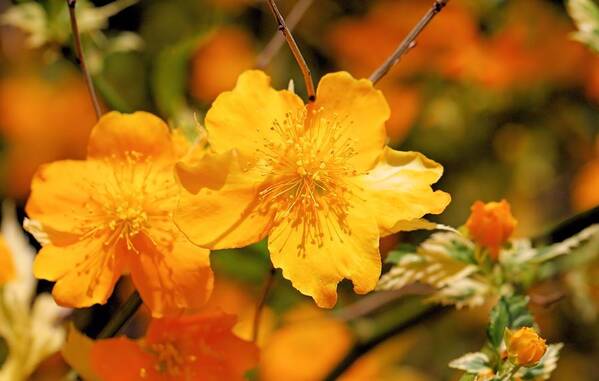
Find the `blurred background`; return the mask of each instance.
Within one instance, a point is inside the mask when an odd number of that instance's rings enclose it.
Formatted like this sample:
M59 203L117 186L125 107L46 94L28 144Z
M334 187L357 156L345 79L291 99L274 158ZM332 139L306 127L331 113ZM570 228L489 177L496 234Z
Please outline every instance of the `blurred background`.
M420 151L446 167L438 187L452 194L453 202L435 221L454 226L463 225L474 201L508 199L519 222L517 236L537 236L568 216L599 205L599 56L570 36L576 30L562 0L453 0L431 24L400 63L378 84L391 106L392 115L387 127L391 146L399 149ZM265 2L254 0L97 0L78 3L85 52L104 110L150 110L191 135L218 93L232 88L243 70L262 66L273 78L275 87L286 88L292 78L297 92L305 96L303 80L286 44L278 50L265 49L276 33L276 26ZM94 112L73 52L67 8L63 0L32 1L0 1L0 194L24 204L32 175L40 164L66 158L84 158L88 134L95 122ZM262 323L262 361L253 378L263 380L321 380L356 342L402 315L392 304L378 310L376 316L362 315L348 307L357 300L348 284L341 284L340 304L334 312L316 310L312 303L292 289L286 280L278 278ZM293 32L316 80L329 71L345 70L357 77L368 77L386 58L431 5L432 0L278 0L283 15L304 6L308 7ZM447 367L447 361L482 346L488 310L481 309L445 314L390 339L356 363L342 380L455 380L460 375ZM574 307L571 299L565 298L556 303L534 309L544 335L551 342L563 341L566 345L553 380L599 380L599 323ZM212 254L218 285L209 307L239 313L238 334L249 336L253 310L269 265L263 244L245 249ZM75 313L76 323L90 334L97 333L120 302L117 296L105 307ZM591 302L599 304L599 263L585 269ZM423 235L414 234L387 238L382 247L389 250L403 240L419 240ZM143 313L129 329L132 336L143 332ZM126 280L120 284L121 296L132 292ZM555 283L539 286L553 291Z

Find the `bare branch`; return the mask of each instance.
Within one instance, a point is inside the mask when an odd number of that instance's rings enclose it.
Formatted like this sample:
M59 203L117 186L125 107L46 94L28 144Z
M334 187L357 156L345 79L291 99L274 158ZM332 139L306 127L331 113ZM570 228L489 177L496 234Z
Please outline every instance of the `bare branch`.
M285 42L285 37L281 34L277 32L258 56L256 60L256 67L263 70L272 60L276 54L281 48ZM294 6L287 16L286 21L287 26L290 31L294 30L298 23L315 0L299 0Z
M370 79L373 83L377 83L382 77L386 75L389 71L401 58L404 55L415 45L415 40L435 16L442 11L449 1L450 0L435 0L433 5L408 34L389 58L379 68L374 71L370 77Z
M271 11L277 22L279 30L286 40L291 50L293 55L299 66L305 81L306 88L309 102L313 102L315 99L315 91L311 73L307 65L305 60L300 51L299 48L292 35L276 5L274 0L268 0L267 2Z
M78 62L85 78L87 86L97 118L99 119L102 115L102 111L96 94L91 76L87 67L82 48L76 13L76 0L66 0L68 6L72 31Z

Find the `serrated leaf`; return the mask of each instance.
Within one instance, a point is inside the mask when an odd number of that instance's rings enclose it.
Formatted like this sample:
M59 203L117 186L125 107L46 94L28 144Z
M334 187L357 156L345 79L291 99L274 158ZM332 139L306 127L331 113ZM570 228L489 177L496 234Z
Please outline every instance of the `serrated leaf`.
M405 253L399 256L399 262L386 274L381 279L377 287L380 290L398 289L417 281L428 284L437 288L442 288L457 281L468 277L477 271L477 267L458 259L463 253L456 254L457 241L462 246L472 245L467 239L454 232L435 233L419 246L416 253Z
M475 352L473 353L468 353L454 360L449 363L449 367L456 369L462 370L469 373L473 374L477 374L491 370L489 366L489 359L487 355L481 352Z
M396 248L389 252L388 256L385 260L385 263L398 264L403 256L416 253L417 247L410 244L402 243Z
M568 0L567 5L568 12L577 25L578 31L572 34L574 39L586 44L595 51L599 53L599 7L591 0Z
M456 278L438 291L434 295L427 299L428 302L440 303L444 305L455 305L455 307L459 309L465 307L473 308L472 307L483 305L490 290L489 286L485 282L470 278L465 277L463 278Z
M550 377L552 372L556 369L560 351L563 346L562 342L558 344L553 344L549 345L544 355L540 361L536 366L528 368L521 368L515 375L522 380L548 380Z

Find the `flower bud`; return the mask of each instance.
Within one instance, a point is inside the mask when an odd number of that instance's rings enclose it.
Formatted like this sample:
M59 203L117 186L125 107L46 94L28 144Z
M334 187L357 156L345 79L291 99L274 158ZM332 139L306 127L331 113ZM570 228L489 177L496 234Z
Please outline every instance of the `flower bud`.
M507 350L511 362L516 365L529 367L537 364L546 352L547 346L544 339L543 339L531 328L525 327L514 331L508 331L506 339Z
M500 248L511 236L517 224L517 222L511 213L510 205L505 199L500 202L494 202L484 203L480 201L476 201L471 208L471 214L466 223L466 226L472 239L480 245L488 249L493 259L497 259Z

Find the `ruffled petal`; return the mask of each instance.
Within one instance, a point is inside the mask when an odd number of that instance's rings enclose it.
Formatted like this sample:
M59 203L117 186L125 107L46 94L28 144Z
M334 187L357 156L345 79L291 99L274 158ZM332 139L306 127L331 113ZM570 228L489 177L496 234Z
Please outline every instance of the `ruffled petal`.
M274 228L269 237L268 245L273 265L283 270L283 276L291 281L294 287L304 294L313 297L319 307L326 308L334 307L337 299L336 289L338 282L345 278L352 280L355 293L364 294L374 289L379 278L381 270L381 258L378 250L379 234L376 222L365 202L356 198L349 204L346 216L340 217L333 211L325 211L326 205L318 216L320 229L323 234L321 239L308 238L319 234L305 233L315 226L295 225L288 221L284 221Z
M91 365L94 372L104 381L155 381L164 380L164 377L156 372L154 360L150 354L143 351L137 343L127 338L112 338L114 339L100 340L94 343L91 349Z
M238 160L233 160L230 164L224 180L220 179L222 186L217 189L211 189L207 187L199 188L206 185L206 180L201 179L202 174L198 172L194 175L187 171L183 176L184 168L178 167L179 179L187 178L182 184L188 186L189 190L198 192L194 194L186 190L182 192L177 210L174 217L175 223L188 239L199 246L214 249L234 248L246 246L259 241L267 235L272 221L272 213L261 208L259 197L260 183L261 176L256 168L249 170L244 170Z
M317 123L336 123L340 131L337 139L339 147L351 146L355 154L348 162L358 171L365 171L372 168L381 154L387 139L385 127L385 122L390 118L390 108L381 91L375 89L370 81L366 79L357 80L346 72L338 72L325 75L318 85L316 100L311 109L316 113Z
M144 237L135 240L135 248L140 251L140 255L134 255L130 257L130 269L133 282L140 293L142 299L152 312L152 316L156 318L165 315L179 314L185 311L195 310L203 306L208 300L213 288L213 274L210 267L209 256L209 250L197 247L188 241L179 231L171 248L158 248L148 239Z
M274 122L284 123L289 114L297 114L304 109L303 101L295 94L287 90L277 91L270 86L270 79L263 71L251 70L241 74L234 89L219 95L206 115L205 122L208 131L211 147L218 152L225 152L235 148L244 155L255 156L257 149L262 149L267 142L273 141L276 137L276 132L272 129Z
M434 191L431 187L442 175L443 167L437 163L416 152L402 152L386 148L384 154L376 167L360 178L367 199L377 219L381 236L385 236L401 230L413 230L421 228L430 229L432 224L420 218L427 214L440 214L449 203L451 199L450 195L442 191Z
M163 158L173 160L175 155L168 126L158 117L146 112L136 112L132 114L122 114L118 112L110 112L102 117L93 129L91 133L88 145L88 158L115 158L125 160L131 159L130 153L139 154L156 159Z
M107 241L107 237L96 237L81 240L66 246L56 246L52 244L48 244L43 247L35 258L33 270L35 277L56 282L52 292L57 303L64 306L79 308L88 307L97 303L104 304L112 293L116 282L122 273L123 269L123 258L116 251L114 247L106 247L103 243Z

